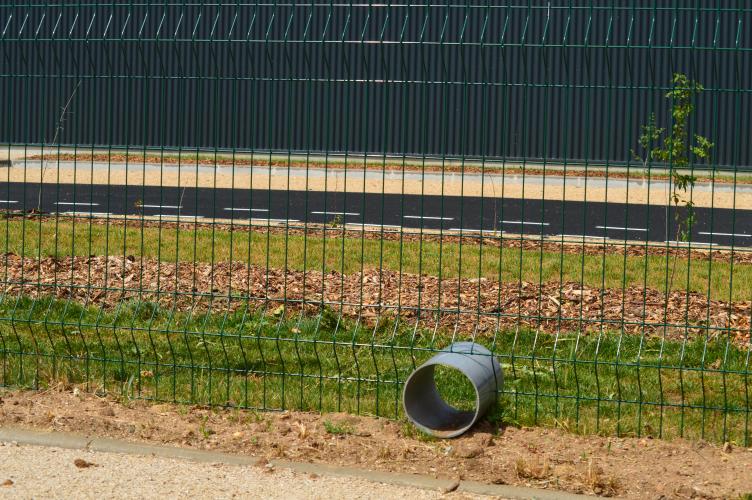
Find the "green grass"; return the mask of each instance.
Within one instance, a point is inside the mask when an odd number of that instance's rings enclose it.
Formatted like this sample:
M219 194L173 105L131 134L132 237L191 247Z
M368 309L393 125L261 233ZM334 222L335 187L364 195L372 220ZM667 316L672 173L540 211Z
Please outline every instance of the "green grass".
M434 372L434 378L438 392L444 401L459 410L466 411L472 411L475 406L476 393L470 380L463 376L458 370L440 365L435 367Z
M400 399L401 385L412 370L450 342L451 336L413 330L410 326L386 322L373 329L341 320L329 309L314 317L287 317L248 311L223 314L181 314L149 303L123 302L115 311L106 311L69 301L5 297L0 306L0 383L7 386L42 388L61 381L84 385L87 389L149 399L251 408L337 411L402 418ZM489 418L514 425L544 425L585 433L699 438L750 444L750 351L722 340L697 339L684 343L605 332L601 335L549 335L526 331L503 331L492 337L475 340L495 350L503 367L504 391ZM462 377L450 372L440 374L443 396L459 406L467 401L468 393Z
M676 259L655 255L626 257L606 252L596 255L568 254L465 244L411 241L365 240L351 236L343 238L341 230L331 228L326 237L241 232L204 228L193 230L169 228L109 226L62 220L57 224L53 221L7 219L0 227L0 251L35 257L77 255L130 255L159 259L166 262L185 261L218 262L232 260L279 268L337 271L354 274L364 268L379 268L453 278L461 275L468 278L482 277L510 282L549 282L572 281L595 287L618 288L633 286L699 292L718 300L749 300L752 287L752 265L695 259Z
M340 423L341 424L334 423L328 420L324 420L324 427L327 433L334 435L346 435L354 433L352 427L346 424Z

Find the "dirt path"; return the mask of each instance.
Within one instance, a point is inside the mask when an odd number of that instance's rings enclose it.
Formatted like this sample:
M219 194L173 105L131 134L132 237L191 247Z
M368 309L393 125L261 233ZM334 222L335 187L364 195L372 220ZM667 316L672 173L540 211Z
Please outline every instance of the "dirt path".
M273 458L340 465L380 471L423 474L438 477L566 490L572 492L638 498L736 498L752 492L752 450L733 445L717 446L703 442L667 441L642 438L615 438L574 435L560 430L508 427L499 429L486 424L459 439L444 441L421 438L402 423L389 420L336 414L321 415L301 412L261 413L243 410L152 404L84 393L76 389L62 387L42 392L18 391L0 393L0 423L19 427L84 433L92 435ZM80 457L105 466L76 471L69 457L64 460L67 475L108 474L114 469L123 474L131 472L99 458ZM31 474L58 473L58 469L25 458L23 463L34 472L17 471L19 489ZM133 466L136 487L141 486L162 463L151 462L151 466ZM220 468L226 487L242 480L240 469ZM333 434L327 431L326 422L350 429L347 433ZM176 477L175 464L165 463L165 480ZM7 461L8 452L3 451L0 456ZM0 464L6 476L11 474Z

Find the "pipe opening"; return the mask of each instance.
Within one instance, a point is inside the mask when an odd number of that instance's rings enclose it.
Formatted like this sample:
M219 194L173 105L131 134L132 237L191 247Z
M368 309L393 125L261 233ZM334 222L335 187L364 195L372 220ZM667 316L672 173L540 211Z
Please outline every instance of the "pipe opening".
M436 386L437 365L429 365L416 370L411 377L404 394L405 410L410 419L421 428L433 434L442 437L450 437L463 432L475 423L478 407L478 394L471 381L459 370L447 367L440 367L439 374L440 385ZM463 385L469 386L461 389L452 386L451 379L463 379ZM471 397L464 396L464 401L460 400L461 394L466 393L468 389L473 392ZM446 374L441 372L455 372L450 374Z
M439 364L434 366L434 372L433 379L438 393L442 400L449 406L458 411L471 412L475 413L477 406L477 392L472 382L463 372L456 368L445 365Z
M469 342L460 342L452 345L437 354L415 370L406 380L403 392L403 403L406 415L418 428L432 435L445 438L456 437L470 429L494 403L497 391L501 386L501 368L489 350L479 345Z

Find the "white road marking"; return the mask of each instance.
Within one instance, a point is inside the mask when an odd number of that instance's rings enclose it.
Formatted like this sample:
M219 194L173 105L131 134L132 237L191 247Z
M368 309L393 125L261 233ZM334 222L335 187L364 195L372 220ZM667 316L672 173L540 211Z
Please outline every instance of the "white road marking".
M96 206L100 205L98 203L86 202L55 202L56 205L75 206L79 205L92 206Z
M0 200L0 203L13 204L17 203L17 201L13 200Z
M404 218L413 219L418 219L437 220L454 220L454 218L450 217L425 216L405 215Z
M361 224L349 223L346 225L355 226L363 226L380 228L384 228L401 230L403 226L397 225L391 225L379 224L369 223Z
M697 246L716 246L719 244L715 243L699 242L693 241L689 242L672 240L667 240L663 242L679 246L690 246L688 245Z
M492 230L473 229L461 228L450 228L449 231L464 232L481 233L481 234L485 233L496 234L501 233L505 233L504 231Z
M200 219L204 219L204 216L194 215L187 215L179 214L181 215L173 214L164 214L148 215L147 213L146 217L152 218L157 218L161 220L168 220L168 221L172 220L191 219L195 220Z
M720 236L735 237L740 237L747 238L752 237L752 235L739 233L731 233L711 232L699 232L700 235Z
M156 208L175 209L181 209L182 207L183 206L165 205L160 205L144 204L140 204L142 205L138 205L138 207L143 208Z
M62 215L79 216L104 217L112 216L112 213L102 212L97 212L75 211L68 211L66 212L58 212Z
M322 215L334 215L355 216L359 216L360 214L361 213L348 212L326 211L312 211L311 214Z
M549 223L541 222L516 221L502 220L501 223L507 224L526 225L547 226L551 225Z
M576 235L562 234L555 237L560 238L566 238L587 239L610 239L609 237L602 235Z
M627 231L631 231L646 232L649 231L645 228L622 227L612 226L596 226L597 229L612 230Z
M264 218L252 218L251 221L275 222L284 223L300 222L299 220L295 219L286 219Z
M224 208L225 211L236 211L255 212L269 212L269 210L267 209L247 208L243 208L227 207L229 208Z

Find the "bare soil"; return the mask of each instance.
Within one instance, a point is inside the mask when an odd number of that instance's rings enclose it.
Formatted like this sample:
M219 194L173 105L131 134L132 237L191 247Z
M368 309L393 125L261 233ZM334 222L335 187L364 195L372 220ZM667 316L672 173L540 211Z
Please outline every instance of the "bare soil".
M407 320L470 333L475 331L491 334L500 328L526 326L550 333L623 329L629 334L658 334L677 339L706 332L706 327L721 329L741 344L749 343L752 301L729 302L710 299L703 293L682 291L667 293L652 288L600 289L573 282L501 282L484 278L476 279L441 278L386 270L370 269L348 275L335 272L284 270L236 262L204 263L199 262L167 263L156 260L100 256L32 259L5 253L2 258L6 295L47 296L75 300L85 304L113 308L124 300L135 299L150 301L181 310L219 310L244 308L249 302L260 306L269 300L291 301L290 312L302 303L313 309L323 302L336 305L343 315L373 323L395 311ZM433 311L442 311L437 320Z
M730 443L720 446L697 442L573 435L562 430L531 428L497 427L485 422L466 435L453 440L433 440L419 435L408 425L392 420L340 414L322 415L302 412L262 413L246 410L151 403L114 397L103 393L91 394L77 388L60 386L46 391L7 391L0 393L0 421L2 425L70 432L256 456L352 466L374 470L415 473L501 484L521 485L627 498L738 498L752 491L752 451Z

